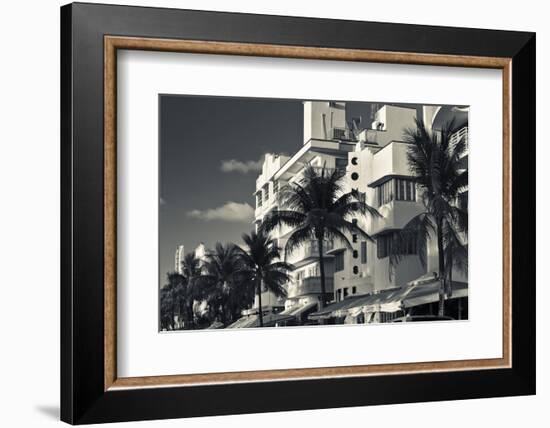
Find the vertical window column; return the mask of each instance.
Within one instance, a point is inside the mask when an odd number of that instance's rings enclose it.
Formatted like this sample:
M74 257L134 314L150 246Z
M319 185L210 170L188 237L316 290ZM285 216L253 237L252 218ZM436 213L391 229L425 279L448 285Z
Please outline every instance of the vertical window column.
M267 202L269 198L269 183L266 183L263 188L263 198L264 202Z
M256 204L257 208L260 208L262 205L262 190L260 189L256 194Z
M361 264L366 264L367 262L367 243L366 241L362 241L361 244Z

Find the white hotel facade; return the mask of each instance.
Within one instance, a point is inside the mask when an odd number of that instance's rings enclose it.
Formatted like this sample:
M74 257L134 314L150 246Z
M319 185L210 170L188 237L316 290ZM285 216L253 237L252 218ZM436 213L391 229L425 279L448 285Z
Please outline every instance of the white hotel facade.
M407 160L408 144L403 141L404 130L415 127L415 118L423 119L427 126L436 130L453 119L457 138L464 135L467 139L468 109L434 106L425 106L420 109L401 106L383 105L374 113L374 121L366 128L360 129L358 121L346 121L346 105L342 102L308 102L304 103L304 131L302 147L292 156L266 154L261 173L256 181L256 199L255 224L258 228L264 217L273 210L283 208L279 190L288 183L299 180L306 165L323 166L345 170L344 182L347 190L355 189L365 194L367 204L377 208L382 217L376 219L360 216L353 220L373 238L374 242L364 240L360 235L348 236L352 246L351 251L341 242L325 242L326 300L332 302L324 310L324 314L312 313L328 318L340 312L347 322L385 321L405 308L403 295L397 300L397 295L410 292L413 286L432 283L431 291L410 298L410 305L431 303L437 271L437 250L434 242L429 242L427 266L423 266L413 245L410 250L390 272L388 252L392 233L400 229L423 209L417 189L412 179ZM313 242L286 255L286 260L296 267L292 274L292 280L287 286L287 298L278 298L267 291L261 295L264 314L276 313L301 317L302 324L309 321L307 315L317 310L321 292L317 245ZM467 279L462 272L453 272L453 284L458 284L455 298L467 297ZM282 226L274 230L271 235L283 249L292 230ZM359 299L369 300L371 309L366 320L366 303L362 307ZM372 299L380 295L377 310L372 310ZM257 303L247 314L257 313ZM353 311L353 302L357 303L357 310ZM467 166L467 155L464 160Z

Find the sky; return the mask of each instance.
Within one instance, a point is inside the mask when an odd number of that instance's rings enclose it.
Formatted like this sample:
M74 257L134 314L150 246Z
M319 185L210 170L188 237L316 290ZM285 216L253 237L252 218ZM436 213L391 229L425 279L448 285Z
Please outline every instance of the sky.
M264 153L282 153L292 155L303 145L303 100L297 100L161 95L159 102L160 113L159 224L159 272L161 284L165 281L166 273L174 270L174 254L177 246L183 244L186 252L192 251L202 242L210 249L217 242L232 242L240 244L242 234L253 231L253 223L255 181L261 169L261 161ZM362 116L365 121L370 117L371 103L347 103L348 118Z

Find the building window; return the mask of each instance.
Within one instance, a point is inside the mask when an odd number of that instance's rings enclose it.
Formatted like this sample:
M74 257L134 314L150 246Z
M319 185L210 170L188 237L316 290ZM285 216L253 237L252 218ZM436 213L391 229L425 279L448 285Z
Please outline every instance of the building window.
M338 272L344 270L344 252L339 252L341 253L336 254L334 260L335 272Z
M264 202L267 202L269 198L269 184L266 184L266 186L264 186Z
M258 208L262 206L262 194L261 189L256 195L256 204Z
M405 179L399 178L400 179L395 179L396 183L396 200L405 201L416 201L416 189L415 182L409 179Z
M308 268L308 277L319 277L320 275L319 270L319 266L320 265L316 264L313 266Z
M359 272L359 270L358 266L354 266L353 268L353 272L356 276Z
M366 241L362 241L361 244L361 262L362 264L366 264L367 262L367 243Z
M378 206L381 206L393 200L394 180L389 180L376 187L376 193L377 191Z
M349 293L348 292L348 288L346 287L347 288L343 288L343 297L345 298L347 297Z
M416 201L416 186L414 181L406 178L393 178L379 185L376 189L378 206L381 206L394 200L405 201Z
M357 234L353 234L352 237L352 241L353 243L357 243L358 241L358 236Z
M359 176L360 175L356 172L353 172L351 175L352 180L356 181L357 179L358 181Z
M392 232L384 234L377 236L377 256L379 259L387 257L392 253L393 246L397 244L397 240L395 234ZM416 240L414 236L406 236L401 238L401 242L399 242L399 251L398 249L400 255L417 255L417 244Z
M358 158L356 157L352 157L351 161L352 165L357 165L358 163Z
M352 288L352 294L356 294L357 290L357 288L358 287L354 286Z
M357 227L358 223L358 220L355 218L353 218L352 221L353 226L356 227Z
M276 195L278 193L279 189L279 183L280 182L277 181L273 182L273 194Z
M379 259L383 258L388 257L391 252L392 243L393 237L393 233L389 233L387 234L381 235L377 237L377 256Z
M337 291L336 301L340 301L342 298L342 291L343 290L339 289Z
M356 259L358 258L358 252L357 250L353 250L353 258Z

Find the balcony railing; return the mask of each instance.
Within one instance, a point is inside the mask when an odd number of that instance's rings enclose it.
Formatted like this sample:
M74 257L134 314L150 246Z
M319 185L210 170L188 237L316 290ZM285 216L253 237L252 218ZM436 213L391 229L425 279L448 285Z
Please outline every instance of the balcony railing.
M469 127L465 126L451 135L450 139L450 143L453 145L457 144L463 137L465 139L466 147L468 146L468 128Z
M355 135L354 135L353 131L347 128L335 127L333 127L332 130L332 136L331 134L332 139L338 140L349 141L355 141L356 139Z
M314 277L308 277L298 280L290 285L287 293L289 298L297 297L309 294L321 294L321 277L316 276ZM333 293L334 289L334 281L332 277L325 277L325 293Z

